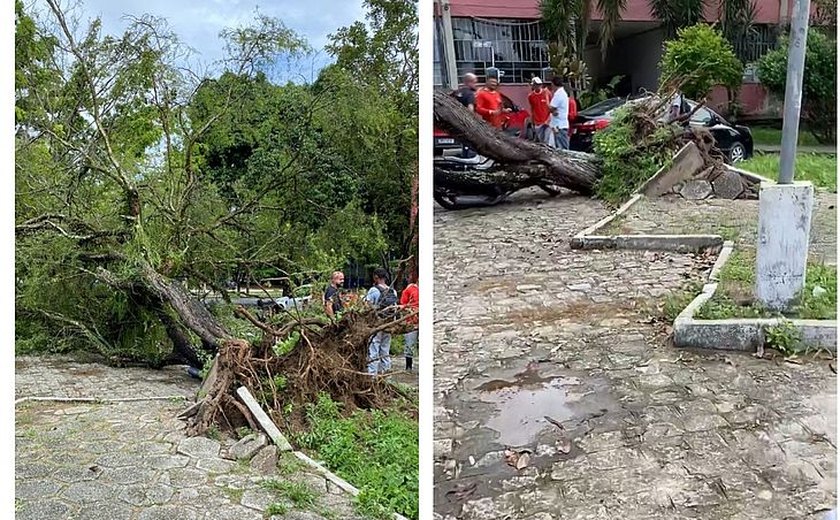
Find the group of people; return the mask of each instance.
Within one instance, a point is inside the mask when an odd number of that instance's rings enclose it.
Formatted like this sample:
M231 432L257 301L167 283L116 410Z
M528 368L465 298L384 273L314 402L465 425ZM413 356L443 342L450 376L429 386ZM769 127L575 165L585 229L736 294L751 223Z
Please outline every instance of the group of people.
M534 77L531 82L531 92L528 98L533 123L540 141L559 149L568 149L571 132L570 122L574 120L577 114L577 104L570 83L563 77L555 76L547 86L539 77ZM493 127L502 129L505 119L505 114L511 112L511 108L505 108L499 88L499 80L494 77L488 77L484 87L478 89L478 77L472 73L466 73L463 78L463 86L456 92L456 97L464 106L473 111Z
M366 293L365 302L375 309L391 309L397 306L412 311L416 312L419 307L419 288L416 279L411 275L407 286L397 298L395 289L390 285L388 272L383 268L376 268L373 273L373 284ZM378 374L390 371L392 364L390 351L391 343L391 334L381 330L371 337L368 344L368 363L367 370L369 374ZM324 308L327 315L332 319L338 319L346 306L341 289L345 278L343 272L337 271L332 274L330 282L324 293ZM404 335L404 347L405 369L409 371L413 370L414 351L418 340L418 320L416 315L406 318L406 323L413 326L413 330Z

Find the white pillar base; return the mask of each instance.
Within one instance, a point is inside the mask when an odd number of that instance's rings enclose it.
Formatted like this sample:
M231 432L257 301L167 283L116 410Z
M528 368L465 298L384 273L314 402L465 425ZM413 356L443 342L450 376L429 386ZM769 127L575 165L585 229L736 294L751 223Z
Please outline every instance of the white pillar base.
M804 288L814 196L814 189L811 183L798 181L788 185L762 183L760 190L756 285L756 298L769 309L779 311L788 310L796 303L796 299Z

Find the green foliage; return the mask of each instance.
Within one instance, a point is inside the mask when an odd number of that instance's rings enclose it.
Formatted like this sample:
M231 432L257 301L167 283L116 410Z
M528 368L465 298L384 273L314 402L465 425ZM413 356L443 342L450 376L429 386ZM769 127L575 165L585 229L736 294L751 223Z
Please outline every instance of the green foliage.
M809 130L822 144L836 144L836 74L837 46L836 41L828 37L820 31L812 28L808 32L802 92L802 118L806 121ZM757 71L761 83L772 93L780 98L784 97L787 75L787 62L789 47L789 38L782 39L778 48L766 54L759 60Z
M144 16L119 36L104 35L99 20L64 34L49 7L35 17L16 1L16 225L25 229L16 239L17 349L62 351L84 348L110 356L158 362L173 349L162 319L169 317L180 332L188 334L187 322L147 290L141 269L148 265L166 280L182 280L189 286L222 284L240 274L299 279L354 263L379 262L382 256L405 256L409 236L410 188L417 162L416 4L379 0L367 3L371 24L361 28L368 43L363 50L353 46L355 40L335 37L329 51L340 58L312 84L274 84L261 71L309 51L308 43L281 22L258 14L252 24L222 31L229 51L219 77L202 77L182 68L184 48L163 21ZM254 340L260 332L224 307L216 310L216 317L233 336Z
M662 316L669 322L675 321L678 316L702 290L702 283L696 282L692 282L685 285L680 291L672 292L667 295L662 308Z
M805 319L814 319L831 320L836 319L837 309L837 272L836 267L823 264L809 264L806 271L806 282L797 311L799 317Z
M307 412L310 430L297 439L302 447L315 451L318 457L326 463L329 468L358 487L361 492L358 502L361 513L371 516L378 516L386 512L398 512L415 520L418 516L419 437L417 422L396 411L357 411L350 417L342 418L340 405L322 394L316 403L309 405Z
M262 486L267 489L278 492L284 498L290 502L296 507L302 509L308 509L315 506L317 495L304 483L285 480L270 479L262 482Z
M675 83L681 85L680 90L688 97L694 99L704 99L715 85L723 85L730 88L738 87L742 80L743 66L736 56L731 46L717 29L704 23L680 29L676 39L665 42L663 55L660 62L661 80L664 88L669 88Z
M301 336L300 331L294 330L286 339L277 342L273 349L275 355L279 357L283 356L287 354L293 350L298 344L300 340Z
M734 251L721 271L719 286L714 296L701 307L696 314L696 318L708 320L740 318L781 318L783 314L769 310L753 298L755 282L756 259L754 251ZM820 319L827 320L836 318L837 286L837 275L835 266L813 263L809 263L806 270L806 283L802 293L798 298L798 303L785 315L802 319Z
M640 143L638 135L644 135L637 130L637 114L632 106L625 106L617 110L616 115L610 125L605 129L595 133L594 144L595 153L603 160L602 169L603 175L596 187L598 197L611 204L618 205L627 198L659 169L670 161L673 155L673 132L679 131L669 126L662 126L651 133Z
M801 333L797 327L789 320L784 320L777 325L772 326L765 328L765 343L770 347L774 348L787 357L795 355L797 351L801 349L802 339Z

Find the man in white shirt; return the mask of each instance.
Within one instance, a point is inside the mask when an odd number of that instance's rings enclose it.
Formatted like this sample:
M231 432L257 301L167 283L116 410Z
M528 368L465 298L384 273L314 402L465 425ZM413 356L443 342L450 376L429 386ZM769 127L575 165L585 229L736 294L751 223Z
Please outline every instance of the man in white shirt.
M563 78L559 76L555 76L552 80L554 92L552 99L549 106L552 116L551 115L550 125L555 137L555 147L562 150L569 150L569 122L568 118L569 106L569 98L564 86Z

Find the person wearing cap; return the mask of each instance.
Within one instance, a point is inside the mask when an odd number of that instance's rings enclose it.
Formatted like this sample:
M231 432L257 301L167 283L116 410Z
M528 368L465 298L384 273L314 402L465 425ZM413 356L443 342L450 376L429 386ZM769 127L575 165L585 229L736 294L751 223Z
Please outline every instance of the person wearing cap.
M531 108L532 121L539 141L551 145L554 139L554 136L549 125L551 114L549 108L549 104L551 100L551 94L549 90L545 88L542 80L538 77L534 77L531 81L531 87L532 91L528 97L529 104Z
M504 114L512 111L503 107L502 98L501 94L498 90L499 80L489 74L485 86L477 92L476 97L475 112L479 114L484 120L497 129L501 129L504 123Z

